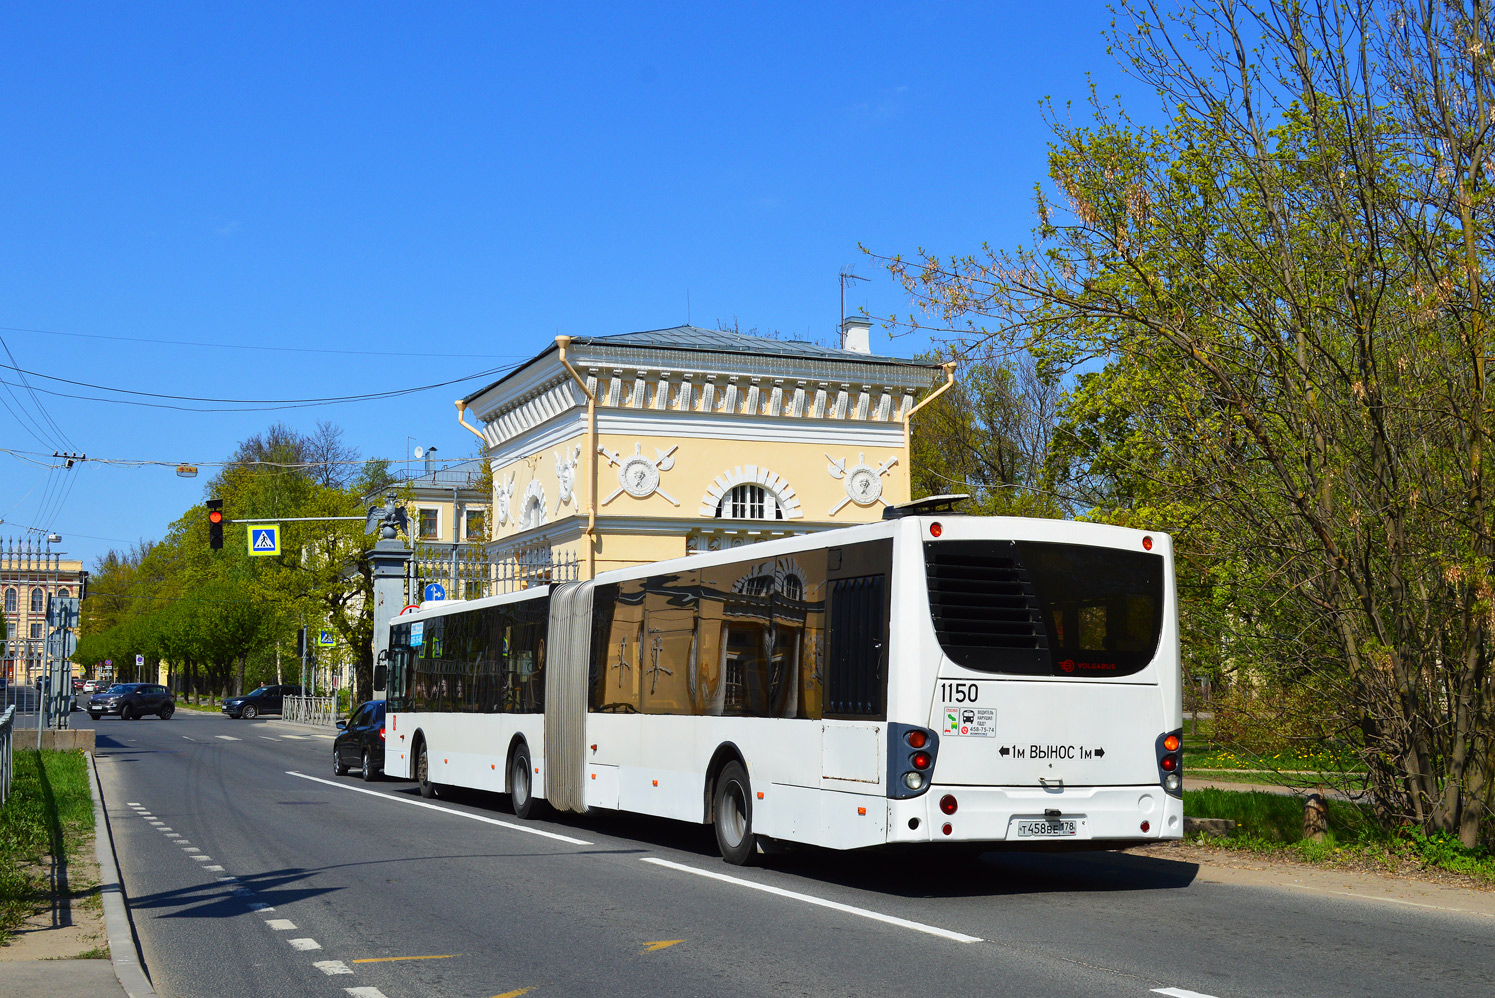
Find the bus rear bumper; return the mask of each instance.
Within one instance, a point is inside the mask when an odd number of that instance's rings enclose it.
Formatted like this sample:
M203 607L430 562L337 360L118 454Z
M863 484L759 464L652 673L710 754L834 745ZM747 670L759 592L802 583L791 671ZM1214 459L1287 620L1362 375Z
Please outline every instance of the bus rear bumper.
M1133 842L1181 839L1183 831L1183 803L1156 785L1105 787L1067 787L1062 789L970 787L933 784L926 794L909 800L888 800L887 842L891 843L943 841L962 842L1003 842L1014 846L1037 845L1094 840L1098 843ZM953 796L956 809L951 814L941 809L941 800Z

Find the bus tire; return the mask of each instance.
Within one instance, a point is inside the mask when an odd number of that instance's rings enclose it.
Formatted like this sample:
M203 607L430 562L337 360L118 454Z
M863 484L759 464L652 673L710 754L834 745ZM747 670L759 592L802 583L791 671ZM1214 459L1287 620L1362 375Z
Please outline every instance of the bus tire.
M417 757L415 777L419 784L419 792L422 797L429 799L437 796L437 786L429 779L429 763L426 745L422 743Z
M509 770L511 803L514 814L519 818L528 820L538 816L540 805L533 793L533 768L526 744L520 743L514 750Z
M740 762L732 761L724 766L716 781L713 811L715 833L720 853L725 861L734 865L749 865L754 862L757 852L757 838L752 829L752 794L748 775Z

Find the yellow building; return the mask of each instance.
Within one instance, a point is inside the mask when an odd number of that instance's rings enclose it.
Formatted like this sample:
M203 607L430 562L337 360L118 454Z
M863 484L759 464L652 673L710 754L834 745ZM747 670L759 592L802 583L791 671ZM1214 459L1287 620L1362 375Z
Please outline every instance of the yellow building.
M951 368L870 354L868 322L852 319L844 322L840 349L689 326L592 338L563 338L509 375L457 403L459 420L481 438L494 476L488 551L499 577L498 591L548 579L587 578L607 569L879 519L884 506L909 499L908 422L920 399L950 382Z
M33 683L43 668L47 600L49 596L80 597L86 576L81 561L64 558L51 550L50 544L31 540L0 542L0 593L6 626L6 638L0 645L0 677L11 683Z

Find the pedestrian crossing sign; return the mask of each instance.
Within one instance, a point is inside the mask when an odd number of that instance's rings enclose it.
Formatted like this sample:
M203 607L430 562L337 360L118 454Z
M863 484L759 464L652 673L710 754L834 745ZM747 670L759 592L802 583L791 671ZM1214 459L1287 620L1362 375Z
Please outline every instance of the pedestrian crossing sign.
M327 629L322 629L319 633L317 644L322 647L333 647L335 643L334 635L332 631Z
M279 531L279 524L264 526L251 526L248 531L248 552L250 556L272 556L280 554Z

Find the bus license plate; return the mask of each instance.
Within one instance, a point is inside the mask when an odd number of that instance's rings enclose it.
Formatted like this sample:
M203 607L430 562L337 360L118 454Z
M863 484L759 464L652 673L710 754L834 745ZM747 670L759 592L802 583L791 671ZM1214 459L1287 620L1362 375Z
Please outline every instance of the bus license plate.
M1018 837L1039 837L1072 836L1077 835L1077 828L1075 819L1040 819L1038 820L1021 820L1016 823Z

